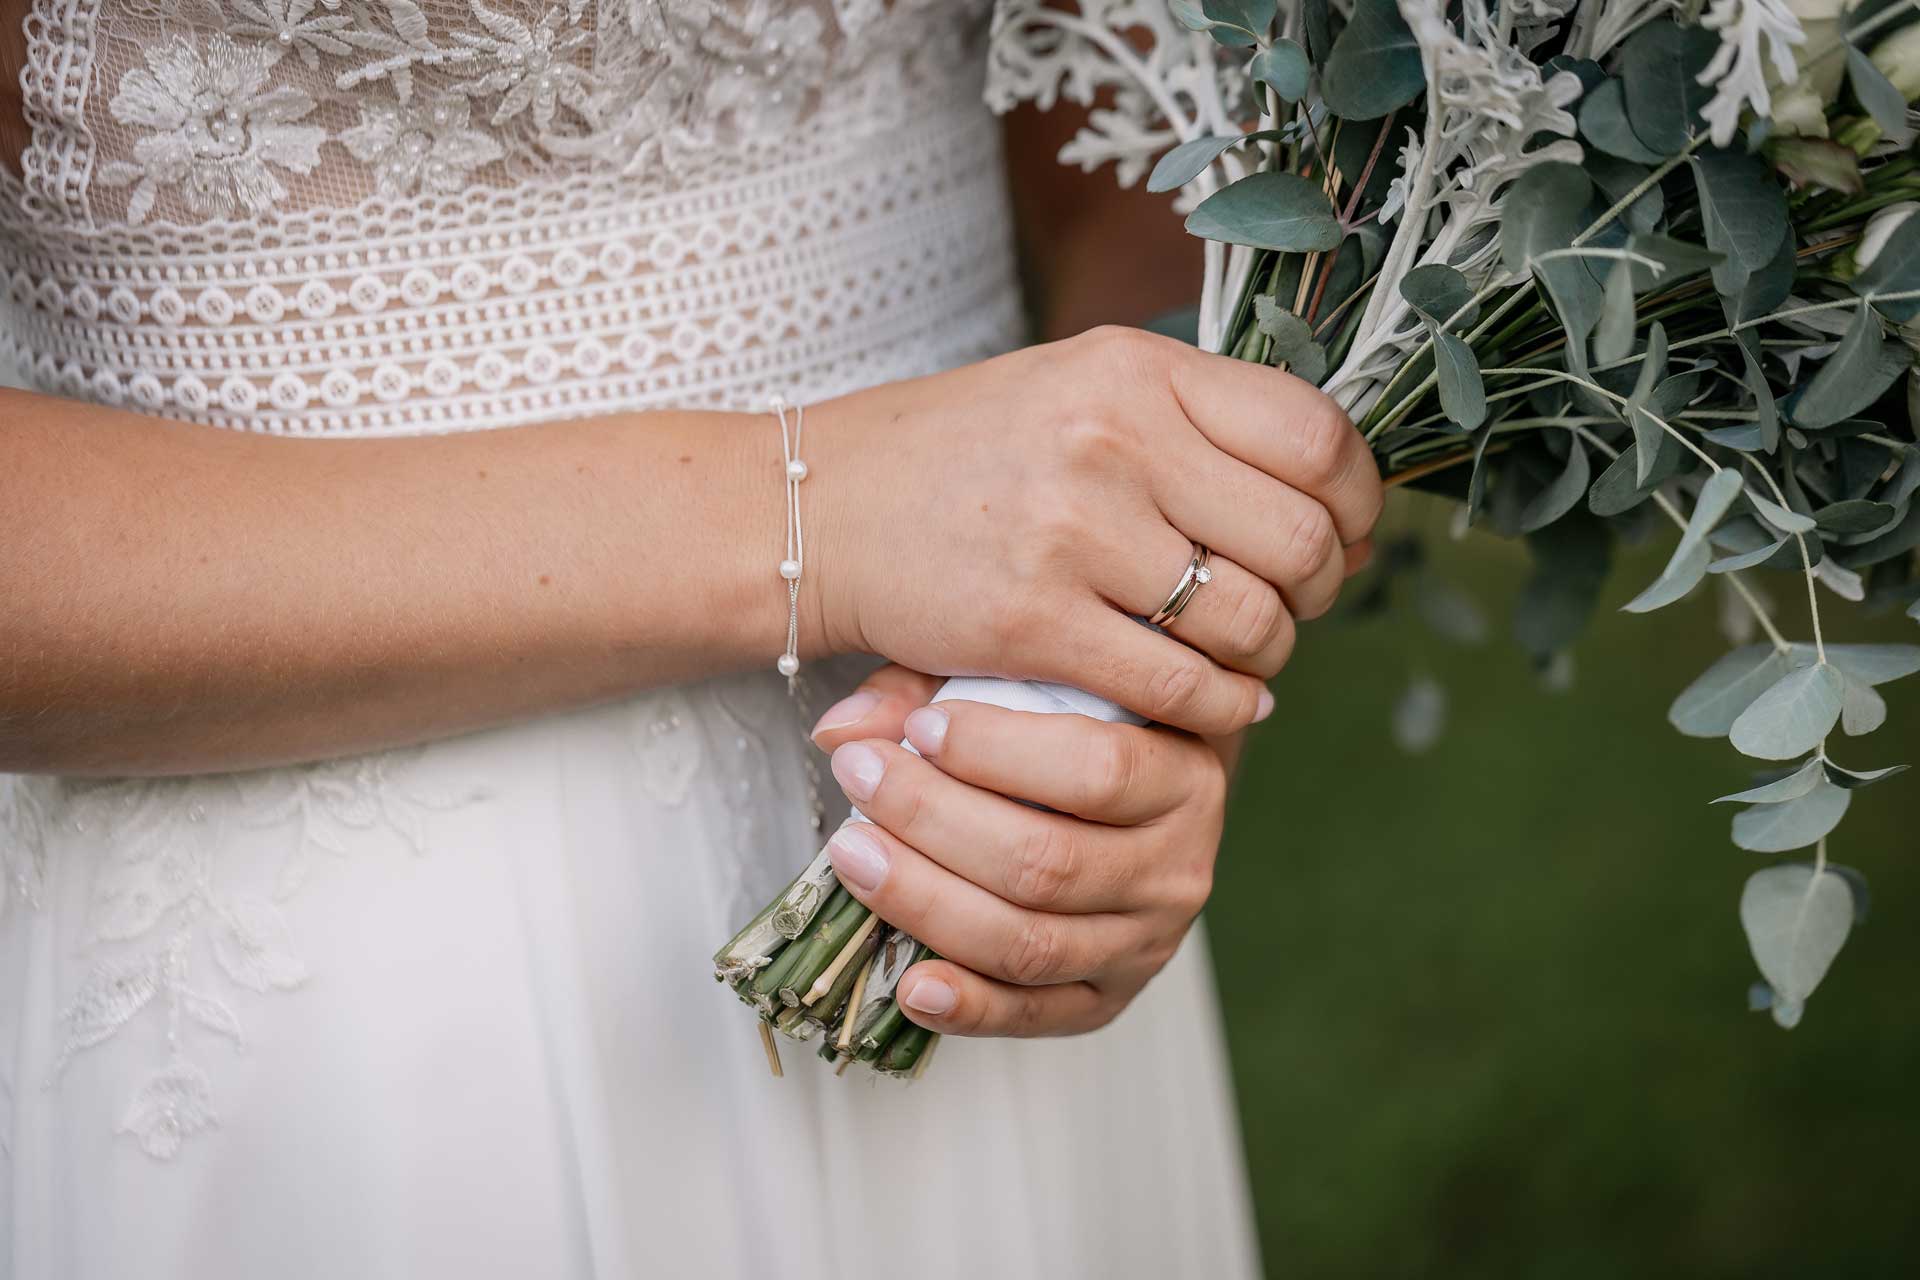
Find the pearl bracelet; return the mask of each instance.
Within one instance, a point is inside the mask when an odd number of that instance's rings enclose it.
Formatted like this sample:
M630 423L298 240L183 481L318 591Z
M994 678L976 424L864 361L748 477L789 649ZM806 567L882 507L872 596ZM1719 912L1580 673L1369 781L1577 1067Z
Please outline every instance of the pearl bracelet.
M787 582L789 613L786 649L777 660L776 669L788 680L792 692L800 667L798 652L798 598L800 581L804 566L804 545L800 517L799 485L808 475L807 464L799 458L804 420L804 406L790 406L784 397L775 395L770 402L770 409L779 423L782 441L787 512L786 525L786 554L778 566L779 576ZM791 430L788 422L790 410L792 414Z

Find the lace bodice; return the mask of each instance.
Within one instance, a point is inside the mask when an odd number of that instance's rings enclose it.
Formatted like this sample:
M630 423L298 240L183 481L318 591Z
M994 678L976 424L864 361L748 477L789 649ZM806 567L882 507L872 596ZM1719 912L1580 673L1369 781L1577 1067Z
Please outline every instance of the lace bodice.
M624 407L751 405L775 387L816 397L974 357L1011 342L1016 322L994 126L980 99L988 0L33 0L23 87L31 139L19 177L0 178L0 256L9 295L0 335L33 382L59 392L192 420L277 432L350 435L497 426Z

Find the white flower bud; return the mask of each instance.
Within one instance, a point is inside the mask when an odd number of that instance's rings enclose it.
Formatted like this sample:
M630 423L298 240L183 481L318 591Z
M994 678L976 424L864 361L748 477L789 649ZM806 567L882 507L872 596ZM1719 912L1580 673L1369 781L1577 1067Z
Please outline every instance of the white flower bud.
M1880 70L1909 102L1920 97L1920 23L1911 23L1878 43L1871 52L1870 58L1875 67Z
M1868 220L1854 254L1855 267L1863 270L1871 265L1897 229L1920 208L1920 202L1906 201L1888 206L1874 213Z

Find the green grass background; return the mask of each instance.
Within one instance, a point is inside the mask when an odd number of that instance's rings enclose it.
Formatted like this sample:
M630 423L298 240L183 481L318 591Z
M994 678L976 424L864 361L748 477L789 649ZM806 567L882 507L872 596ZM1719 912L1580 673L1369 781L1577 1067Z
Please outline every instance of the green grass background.
M1872 880L1873 904L1793 1033L1744 1008L1753 972L1736 911L1748 872L1798 855L1749 855L1726 838L1732 808L1706 802L1748 784L1748 767L1726 742L1683 739L1663 719L1671 698L1724 650L1706 594L1642 618L1615 609L1659 571L1664 545L1628 556L1577 652L1578 680L1565 694L1542 690L1507 632L1507 606L1527 573L1521 547L1478 536L1438 552L1442 566L1487 604L1496 635L1480 650L1449 646L1403 617L1309 626L1244 764L1209 914L1264 1252L1272 1275L1320 1277L1864 1277L1920 1274L1920 769L1859 793L1830 850ZM1431 754L1408 758L1391 745L1389 717L1416 651L1449 689L1450 729ZM1920 676L1886 688L1890 721L1871 738L1842 740L1836 756L1854 768L1920 761ZM1896 615L1871 620L1828 597L1829 638L1920 641L1920 626ZM1806 637L1805 604L1791 577L1767 578L1789 637ZM1433 520L1414 499L1388 518Z

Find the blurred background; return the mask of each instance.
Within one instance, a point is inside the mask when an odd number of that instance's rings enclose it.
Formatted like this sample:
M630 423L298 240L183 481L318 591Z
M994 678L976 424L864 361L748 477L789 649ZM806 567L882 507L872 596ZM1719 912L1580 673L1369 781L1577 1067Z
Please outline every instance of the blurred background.
M1477 596L1494 625L1483 647L1450 646L1402 614L1313 624L1274 689L1279 703L1245 758L1209 915L1263 1245L1272 1274L1319 1277L1855 1277L1920 1275L1920 770L1858 792L1829 854L1870 878L1873 904L1792 1033L1744 1005L1755 974L1736 911L1749 872L1801 856L1746 854L1727 839L1733 807L1707 804L1752 778L1728 743L1682 738L1664 720L1671 699L1726 649L1707 593L1646 617L1616 612L1665 562L1671 538L1619 562L1564 693L1545 690L1510 635L1506 610L1528 572L1525 548L1477 533L1461 543L1430 539L1438 566ZM1835 749L1849 768L1920 762L1920 676L1886 687L1888 725ZM1425 669L1448 690L1449 726L1429 753L1408 757L1392 743L1392 710L1414 671ZM1920 642L1920 627L1896 614L1875 619L1827 596L1828 639ZM1435 499L1400 497L1381 530L1445 527ZM1793 578L1769 578L1788 637L1806 639L1805 607Z

